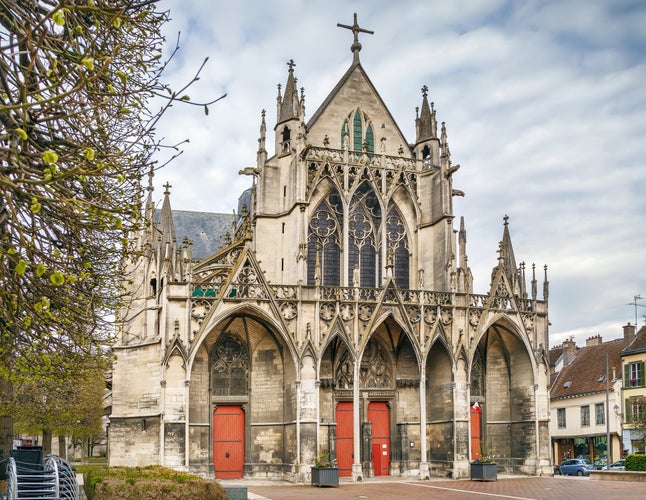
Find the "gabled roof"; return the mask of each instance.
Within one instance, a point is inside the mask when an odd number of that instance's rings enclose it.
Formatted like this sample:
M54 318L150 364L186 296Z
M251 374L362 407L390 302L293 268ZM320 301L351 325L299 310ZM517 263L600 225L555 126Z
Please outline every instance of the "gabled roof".
M643 326L638 332L634 339L627 348L621 352L622 355L637 354L637 353L646 352L646 326Z
M306 126L309 131L319 118L332 102L340 91L347 83L354 72L358 71L361 76L365 81L369 88L374 94L394 126L402 141L406 148L410 148L409 144L404 135L373 84L359 61L355 61L349 68L336 85L309 120Z
M623 345L623 339L617 339L596 345L587 346L580 348L573 361L562 369L555 379L550 392L551 399L579 396L591 393L606 391L606 353L608 357L609 382L612 386L613 367L617 378L621 378L621 359L620 355Z

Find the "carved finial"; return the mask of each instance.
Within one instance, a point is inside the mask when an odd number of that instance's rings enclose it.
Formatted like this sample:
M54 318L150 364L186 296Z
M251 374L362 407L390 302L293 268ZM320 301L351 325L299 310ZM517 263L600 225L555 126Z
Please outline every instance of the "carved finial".
M289 66L289 72L293 72L293 69L296 64L294 63L293 59L290 59L288 63L287 61L288 68Z
M166 182L167 183L162 186L165 188L164 194L166 195L170 194L170 188L173 186Z
M505 227L506 226L508 225L509 217L510 216L506 215L503 217L504 223Z
M421 88L423 97L427 97L428 92L428 88L427 85L425 85Z

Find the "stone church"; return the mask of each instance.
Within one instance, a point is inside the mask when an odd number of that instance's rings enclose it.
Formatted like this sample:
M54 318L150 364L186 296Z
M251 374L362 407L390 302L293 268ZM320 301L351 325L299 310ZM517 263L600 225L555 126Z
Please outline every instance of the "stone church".
M279 86L273 133L267 130L268 115L262 111L255 167L243 169L253 186L241 195L237 212L230 215L171 210L169 185L160 210L155 210L151 177L145 208L147 225L136 238L139 251L125 267L131 301L118 315L109 435L109 465L163 465L219 478L266 477L308 482L310 470L322 457L336 462L340 474L357 480L382 475L418 477L468 477L470 460L494 453L500 472L535 475L551 473L548 376L548 290L546 270L539 299L535 265L528 269L514 256L507 217L502 225L497 264L492 270L489 290L475 294L467 254L467 234L463 218L456 224L452 199L463 194L452 186L459 166L452 163L445 123L439 124L425 86L416 116L414 142L407 141L360 61L359 27L355 17L353 42L351 65L313 115L306 120L304 90L298 90L294 64L290 61L284 87Z

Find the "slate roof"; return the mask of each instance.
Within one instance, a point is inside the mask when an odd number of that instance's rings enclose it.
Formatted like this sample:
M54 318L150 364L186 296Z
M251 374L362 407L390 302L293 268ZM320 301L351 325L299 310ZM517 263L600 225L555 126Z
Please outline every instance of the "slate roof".
M610 384L612 384L613 368L614 366L617 379L621 378L621 358L620 353L625 341L621 338L596 345L584 346L579 349L573 361L559 372L550 391L551 399L577 396L606 390L606 380L601 377L606 375L606 352L609 356L609 369Z
M220 247L224 247L224 237L227 232L232 234L232 226L236 218L235 214L215 213L200 212L177 210L172 210L173 221L177 244L181 245L185 237L193 242L193 248L192 252L194 261L200 261L216 253ZM159 220L161 210L155 210L155 219Z
M643 326L638 332L635 338L627 348L622 351L622 355L635 354L642 352L646 352L646 326Z

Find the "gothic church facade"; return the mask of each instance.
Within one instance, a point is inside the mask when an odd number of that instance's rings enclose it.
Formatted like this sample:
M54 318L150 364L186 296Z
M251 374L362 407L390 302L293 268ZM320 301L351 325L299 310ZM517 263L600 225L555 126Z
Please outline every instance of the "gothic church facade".
M299 95L292 63L283 89L279 88L274 133L267 133L265 111L262 116L256 166L240 172L252 176L253 186L242 196L237 216L171 211L168 188L160 211L155 212L151 187L146 204L147 227L136 237L140 252L128 264L131 304L120 313L109 432L111 465L159 464L222 478L269 477L306 482L319 456L336 461L340 474L357 480L378 475L468 477L470 461L492 449L502 473L551 474L549 427L547 275L540 300L535 268L526 280L524 263L517 266L506 218L488 292L476 295L468 263L464 219L455 228L453 179L459 166L452 164L445 124L437 125L436 112L423 88L413 144L406 140L360 62L356 21L352 64L314 114L306 122L303 90ZM201 239L215 240L217 232L228 232L218 246L210 249Z

